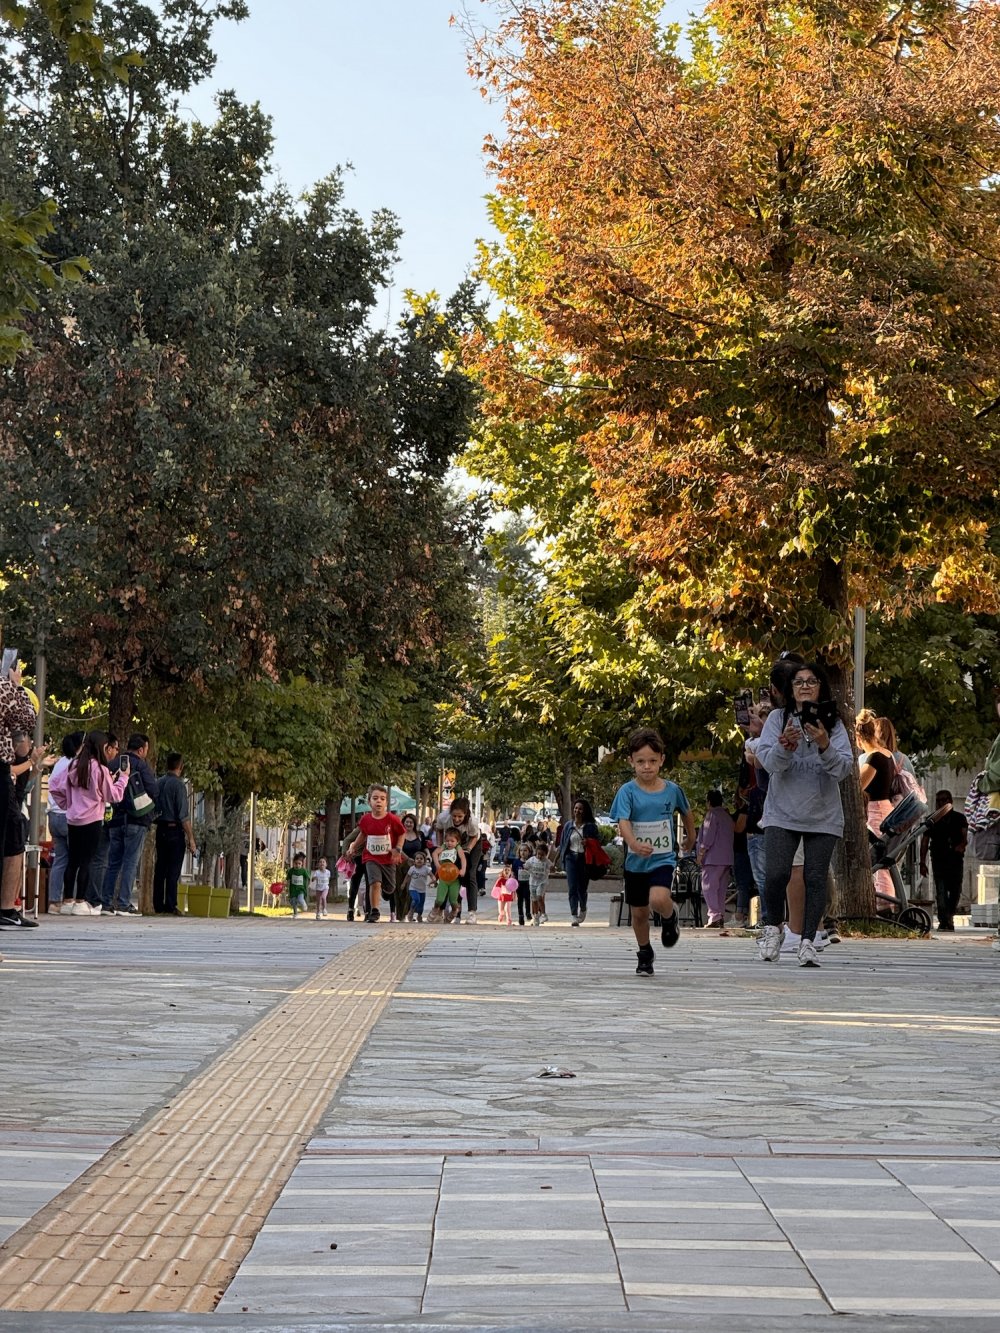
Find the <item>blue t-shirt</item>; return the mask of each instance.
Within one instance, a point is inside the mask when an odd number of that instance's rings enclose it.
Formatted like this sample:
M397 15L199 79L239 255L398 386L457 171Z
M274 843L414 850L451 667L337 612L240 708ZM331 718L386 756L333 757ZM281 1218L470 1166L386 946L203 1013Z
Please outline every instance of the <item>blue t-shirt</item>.
M612 820L628 820L637 841L651 842L655 849L650 857L641 857L630 851L626 853L625 870L642 873L664 865L676 865L677 851L675 832L675 815L688 813L688 801L682 789L675 783L665 779L663 789L656 792L646 791L634 779L621 787L615 797L611 810Z

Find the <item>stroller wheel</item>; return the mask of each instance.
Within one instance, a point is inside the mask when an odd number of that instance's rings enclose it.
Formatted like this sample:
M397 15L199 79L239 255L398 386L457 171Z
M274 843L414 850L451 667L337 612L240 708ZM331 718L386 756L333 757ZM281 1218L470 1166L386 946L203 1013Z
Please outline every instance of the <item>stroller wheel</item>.
M923 908L911 906L899 913L898 924L907 928L915 930L925 935L930 933L932 921L930 916Z

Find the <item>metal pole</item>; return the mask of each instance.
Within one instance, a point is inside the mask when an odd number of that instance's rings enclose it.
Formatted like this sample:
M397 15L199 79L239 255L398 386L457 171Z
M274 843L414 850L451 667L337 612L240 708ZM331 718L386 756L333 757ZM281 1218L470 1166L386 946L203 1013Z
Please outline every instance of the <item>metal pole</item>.
M249 913L254 915L254 898L256 843L256 810L257 800L255 791L250 797L249 849L248 854L247 883L247 900Z
M863 709L865 701L865 667L866 645L866 608L857 606L854 613L854 680L853 687L855 715Z

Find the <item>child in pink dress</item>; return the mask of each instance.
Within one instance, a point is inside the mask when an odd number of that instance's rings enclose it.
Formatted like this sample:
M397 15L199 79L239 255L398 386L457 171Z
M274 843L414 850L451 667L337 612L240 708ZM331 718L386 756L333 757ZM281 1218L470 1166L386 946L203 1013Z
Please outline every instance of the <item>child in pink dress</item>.
M517 881L512 874L512 867L510 863L504 863L500 874L492 890L492 897L498 901L498 924L512 925L511 908L517 889Z

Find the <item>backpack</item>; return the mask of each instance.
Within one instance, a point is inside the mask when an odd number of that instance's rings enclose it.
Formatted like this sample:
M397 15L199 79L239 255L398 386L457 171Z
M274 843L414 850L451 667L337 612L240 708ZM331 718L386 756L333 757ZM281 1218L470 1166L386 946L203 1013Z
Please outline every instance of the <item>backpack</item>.
M139 820L154 816L156 808L155 803L151 797L146 793L141 772L134 769L130 774L125 796L127 816Z
M597 838L587 837L584 841L584 850L587 875L590 880L598 880L604 878L611 863L611 858Z
M894 804L911 794L915 796L917 800L926 805L926 792L915 776L896 761L895 766L895 774L890 789L890 798Z

